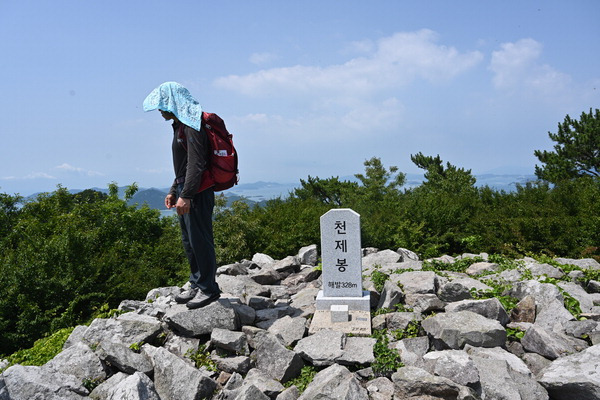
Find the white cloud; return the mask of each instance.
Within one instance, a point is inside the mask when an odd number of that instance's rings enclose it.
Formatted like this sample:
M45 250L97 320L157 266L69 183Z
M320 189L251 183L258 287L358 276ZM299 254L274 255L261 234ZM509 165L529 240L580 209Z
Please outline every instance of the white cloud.
M398 33L378 40L373 49L365 56L351 59L342 64L320 67L300 65L280 68L266 69L246 75L232 75L220 78L215 81L217 86L249 95L298 94L322 93L327 92L337 94L370 94L375 92L405 85L418 79L434 82L446 81L474 67L483 59L483 55L477 51L460 54L456 48L437 44L438 36L434 31L424 29L416 32ZM369 50L368 41L356 46L365 52Z
M493 52L489 69L494 73L493 84L497 89L520 92L533 92L538 94L547 95L555 94L568 88L572 80L568 75L554 69L548 65L538 62L543 50L542 44L529 38L520 40L514 43L505 43L501 45L501 49Z
M3 180L11 181L22 180L43 179L57 179L57 178L53 176L43 172L34 172L27 175L21 177L13 176L8 176L0 178Z
M96 171L86 170L82 168L78 167L71 166L71 165L67 163L63 163L63 164L56 166L55 169L68 172L75 172L81 175L90 176L103 176L105 175L101 173Z
M266 64L273 61L277 59L277 56L274 54L265 52L263 53L254 53L250 56L249 60L252 64L261 65Z

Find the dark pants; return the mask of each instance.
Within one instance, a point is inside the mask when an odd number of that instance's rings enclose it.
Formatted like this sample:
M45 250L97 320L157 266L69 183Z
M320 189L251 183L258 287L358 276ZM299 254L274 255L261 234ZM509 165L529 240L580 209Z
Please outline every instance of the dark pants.
M190 213L178 216L181 228L183 246L189 262L191 271L189 280L192 287L196 287L208 295L220 293L220 290L216 281L216 269L217 269L213 236L212 219L215 198L213 189L207 189L195 195L191 202L191 209ZM177 194L178 196L183 188L183 185L179 185Z

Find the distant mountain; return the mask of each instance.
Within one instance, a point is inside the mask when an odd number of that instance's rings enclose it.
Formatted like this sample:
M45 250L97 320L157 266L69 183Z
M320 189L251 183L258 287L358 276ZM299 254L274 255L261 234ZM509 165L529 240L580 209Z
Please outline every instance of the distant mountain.
M237 185L229 190L222 192L226 197L229 205L234 201L241 200L251 205L262 204L269 200L280 197L286 199L301 183L281 183L260 181L258 182ZM477 187L487 186L496 190L503 190L509 192L516 190L517 184L523 185L536 179L535 175L519 174L482 174L475 175ZM165 210L164 199L170 188L140 188L128 203L141 205L146 204L151 208ZM407 174L406 183L403 188L413 188L421 185L424 179L423 174ZM353 175L338 178L342 181L358 181ZM123 199L126 187L119 187L119 196ZM99 192L108 193L108 188L90 188ZM25 200L34 200L39 193L26 197ZM75 189L69 193L77 193L83 190Z

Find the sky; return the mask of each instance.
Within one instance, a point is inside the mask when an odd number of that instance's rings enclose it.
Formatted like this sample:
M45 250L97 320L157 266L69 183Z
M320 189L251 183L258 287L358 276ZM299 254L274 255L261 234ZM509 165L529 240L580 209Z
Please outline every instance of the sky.
M555 1L413 0L366 1L340 0L277 1L273 0L165 1L0 0L0 73L2 77L0 103L0 193L27 195L56 189L59 184L69 189L106 188L111 181L123 186L136 183L141 187L169 188L174 178L171 155L172 128L157 112L142 112L142 100L163 81L176 81L186 86L206 111L221 115L231 132L240 157L240 183L263 181L293 183L309 177L343 177L364 172L364 162L374 156L406 173L421 173L409 157L420 152L481 174L533 174L537 161L534 150L551 150L554 143L547 137L567 115L577 118L600 104L600 0Z

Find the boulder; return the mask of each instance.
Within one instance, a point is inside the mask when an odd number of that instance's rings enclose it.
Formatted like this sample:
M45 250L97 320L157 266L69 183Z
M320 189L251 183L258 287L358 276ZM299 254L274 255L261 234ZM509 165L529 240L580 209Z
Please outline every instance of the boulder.
M196 337L203 335L210 334L214 328L220 328L230 330L238 330L240 326L239 320L230 302L226 299L221 299L202 308L184 311L177 313L166 318L166 321L169 327L185 336Z
M334 364L329 367L317 373L312 381L307 387L303 394L299 398L299 400L315 400L319 399L338 400L368 400L368 393L360 384L356 377L345 367L338 364Z
M438 314L432 317L425 319L422 323L422 327L432 339L433 346L438 349L459 349L463 348L465 344L481 347L492 347L503 346L506 340L506 331L498 321L489 319L470 311L458 311L458 312Z
M521 341L525 350L542 355L547 358L552 360L572 354L581 350L588 346L586 342L574 338L570 338L563 334L547 330L535 324L534 323L526 332Z
M395 398L400 399L439 399L476 400L475 394L470 388L458 384L444 377L439 376L435 376L420 368L408 366L399 369L392 375L395 391Z
M82 341L91 346L95 346L105 340L121 343L127 346L140 342L151 343L162 331L162 326L159 320L155 318L147 316L138 316L143 318L137 320L121 318L127 314L123 314L117 319L95 319L85 331L82 337Z
M405 294L434 294L437 292L438 284L438 277L433 271L411 271L398 274L394 274L389 277L400 286Z
M44 365L44 369L56 371L65 374L69 374L74 376L81 381L85 379L94 380L104 380L107 376L106 372L97 354L86 344L79 342L56 355L53 359L49 361Z
M384 283L384 285L377 307L378 308L386 308L390 309L401 302L404 298L404 294L400 288L396 284L389 280Z
M298 255L299 261L300 259L301 264L314 266L317 265L318 258L318 254L317 245L314 244L309 246L303 247L299 250Z
M103 341L98 347L97 352L100 358L105 362L109 364L118 370L127 374L133 374L136 372L140 372L150 376L153 371L153 365L150 359L144 354L137 353L125 345L108 341Z
M579 353L560 358L556 360L548 367L543 372L539 382L546 388L553 399L560 400L568 400L572 399L585 400L600 399L600 345L595 345Z
M210 397L216 388L216 382L200 370L189 364L177 356L169 352L163 348L156 348L152 356L152 360L154 365L154 382L156 390L161 399L193 400Z
M220 328L214 328L211 333L211 338L210 342L212 346L223 350L235 353L239 355L244 355L249 354L249 350L246 335L243 333Z
M295 352L287 349L277 337L267 332L259 332L254 339L256 342L256 349L253 355L256 360L256 367L275 379L283 383L299 375L300 371L304 365L301 357Z
M106 390L105 397L94 397L94 398L110 400L161 400L161 399L156 391L154 383L146 374L140 372L136 372L132 375L126 376L115 385ZM98 396L97 392L95 396Z
M497 320L502 326L506 326L510 321L510 320L506 311L498 299L494 298L478 300L464 300L448 304L445 308L445 312L470 311L476 313L490 319Z
M425 370L434 375L447 378L460 385L467 386L476 386L479 382L479 373L474 363L466 352L457 350L444 350L442 351L435 351L427 353L423 358Z
M377 341L375 338L365 337L350 337L346 338L343 350L342 355L334 360L339 364L352 366L359 365L370 365L375 361L374 352L374 347Z
M55 400L80 400L85 398L88 394L88 390L82 385L82 381L73 375L55 371L51 369L34 366L27 366L15 365L10 367L1 375L4 383L3 388L0 381L0 395L3 391L6 399L11 400L30 400L34 399Z
M301 317L295 318L289 316L285 316L278 319L268 328L269 332L275 335L280 335L283 340L283 344L286 346L290 346L294 345L305 336L307 329L307 320Z
M294 351L311 364L318 367L328 366L334 363L336 359L342 357L343 353L342 349L344 345L345 337L343 333L331 330L324 329L319 331L312 335L300 340L294 348Z

